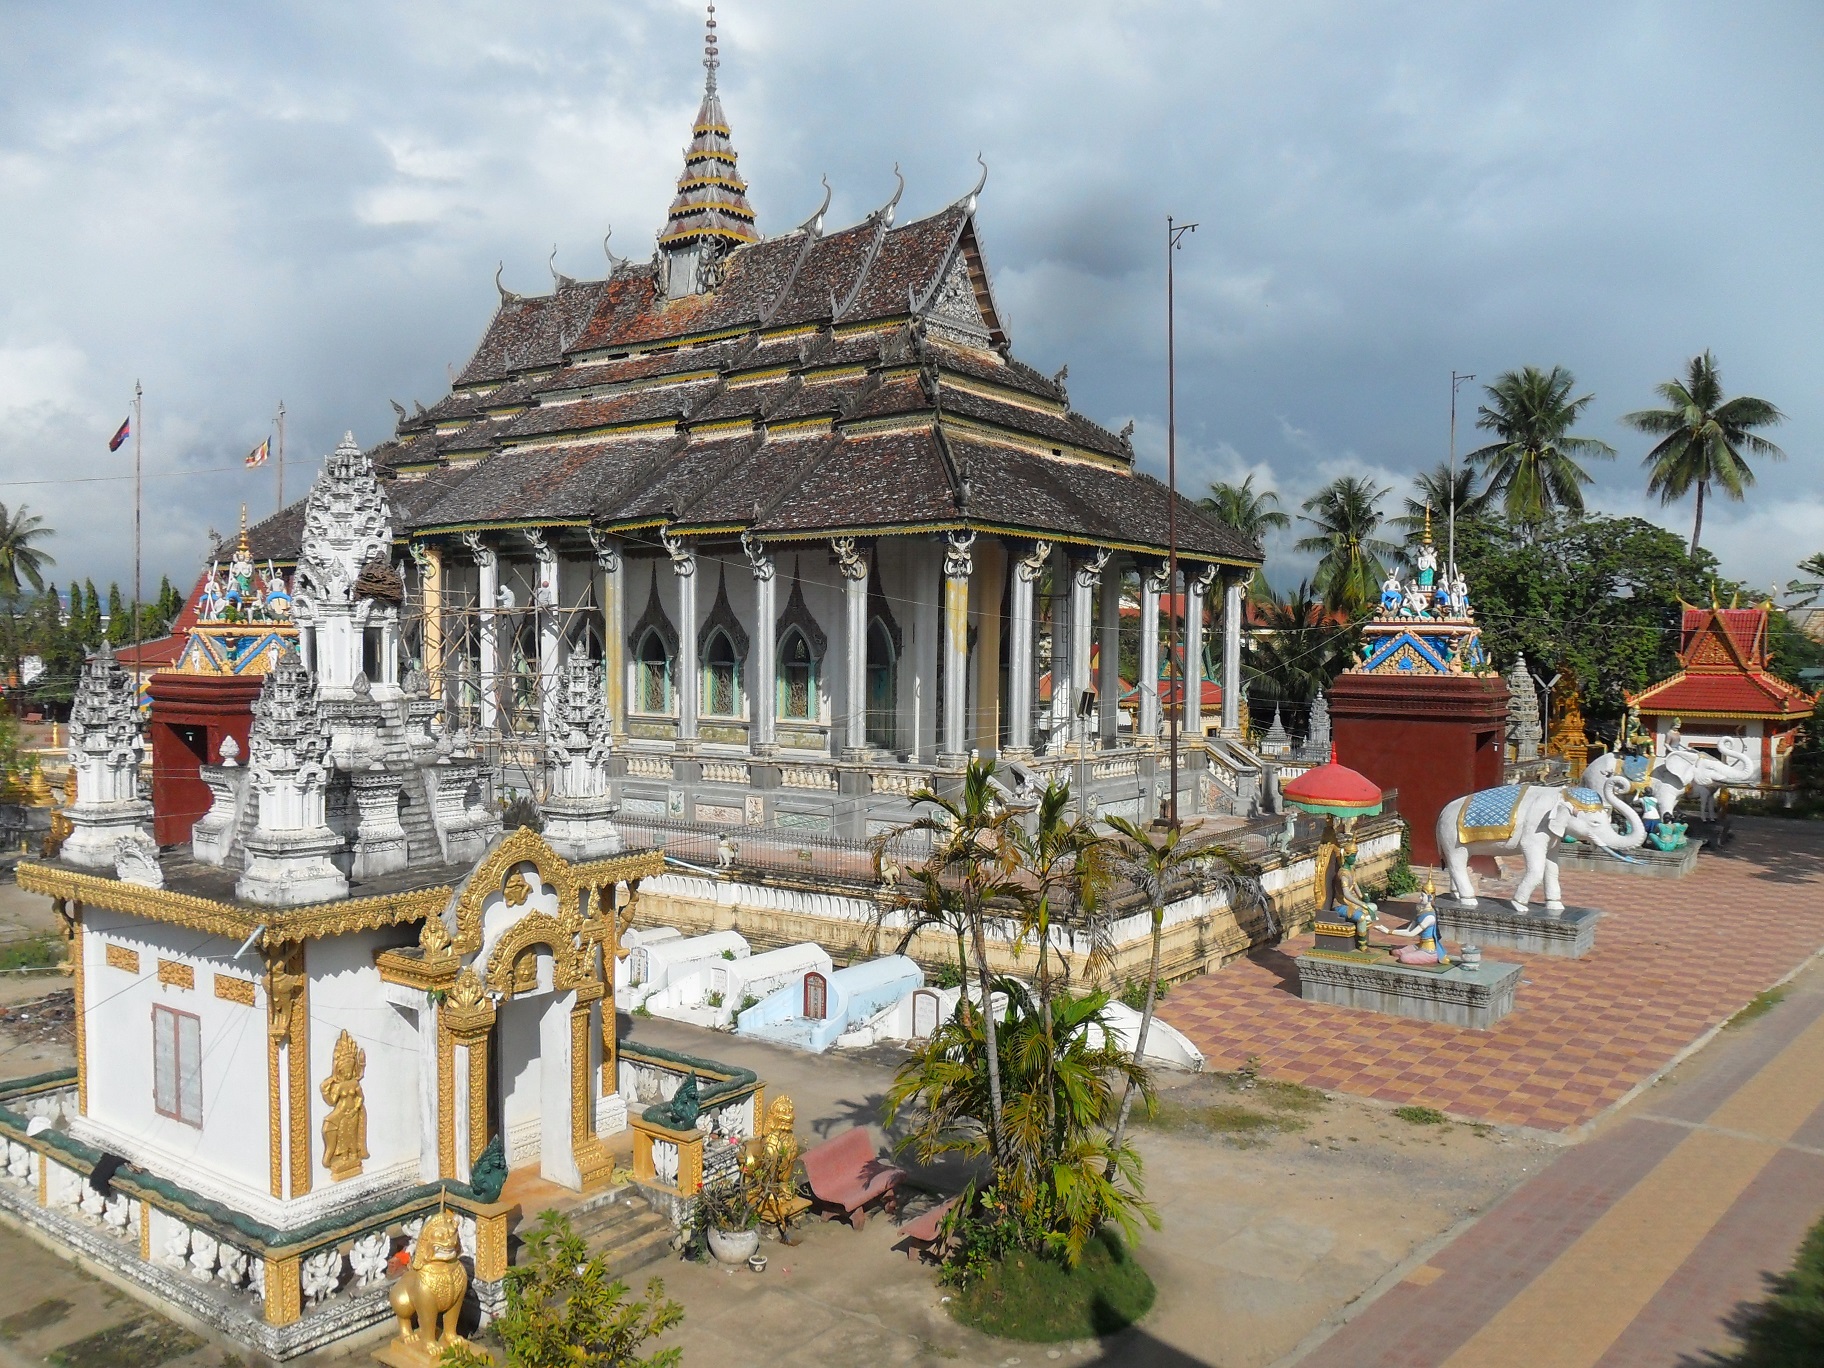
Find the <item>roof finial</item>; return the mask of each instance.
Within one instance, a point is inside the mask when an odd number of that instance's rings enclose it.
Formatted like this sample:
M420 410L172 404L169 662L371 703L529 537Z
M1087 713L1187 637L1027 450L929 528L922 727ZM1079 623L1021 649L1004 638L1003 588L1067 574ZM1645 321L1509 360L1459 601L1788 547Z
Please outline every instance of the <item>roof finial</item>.
M707 73L706 82L706 93L714 93L717 89L717 69L719 65L716 31L715 6L712 2L708 7L704 64Z
M248 526L247 505L243 502L240 512L240 527L237 545L237 553L240 558L250 558L250 547L248 533Z

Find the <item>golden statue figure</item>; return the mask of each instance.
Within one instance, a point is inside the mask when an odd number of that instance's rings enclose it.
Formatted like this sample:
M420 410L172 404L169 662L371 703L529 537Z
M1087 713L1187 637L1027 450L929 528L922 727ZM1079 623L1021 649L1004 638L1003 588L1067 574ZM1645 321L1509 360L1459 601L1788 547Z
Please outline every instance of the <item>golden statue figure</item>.
M399 1336L380 1353L384 1361L396 1363L434 1362L444 1349L464 1343L456 1328L469 1278L461 1260L460 1234L455 1213L442 1207L423 1225L409 1267L393 1285L389 1299L399 1326Z
M796 1194L795 1177L801 1148L795 1134L795 1108L789 1097L782 1094L775 1098L767 1110L762 1135L748 1144L743 1166L750 1197L762 1219L778 1228L783 1238L791 1220L808 1207L808 1201Z
M359 1174L367 1156L365 1106L361 1082L365 1065L365 1055L345 1029L335 1045L331 1076L323 1082L320 1089L323 1100L331 1108L322 1125L323 1163L337 1181Z

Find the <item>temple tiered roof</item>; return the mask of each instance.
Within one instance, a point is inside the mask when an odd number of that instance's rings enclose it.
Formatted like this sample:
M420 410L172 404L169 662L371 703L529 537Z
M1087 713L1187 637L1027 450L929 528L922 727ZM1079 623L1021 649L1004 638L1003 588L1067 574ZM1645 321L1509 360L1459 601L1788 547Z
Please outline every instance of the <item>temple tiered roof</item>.
M643 536L662 526L677 534L727 535L750 530L772 540L962 528L1162 555L1168 539L1168 491L1137 468L1131 441L1072 409L1063 383L1013 359L982 254L975 209L987 171L968 194L927 217L896 225L899 194L854 226L825 234L822 207L797 229L766 240L755 233L716 91L713 31L705 98L669 222L649 263L617 260L606 279L580 282L557 274L550 294L526 298L506 289L478 347L443 398L401 413L394 436L371 451L389 486L402 539L529 523ZM1260 546L1179 499L1178 550L1192 561L1258 565ZM256 558L296 559L297 511L289 509L251 530Z
M1733 608L1685 606L1681 622L1680 672L1628 698L1644 714L1719 719L1803 719L1813 714L1817 698L1771 673L1767 607Z

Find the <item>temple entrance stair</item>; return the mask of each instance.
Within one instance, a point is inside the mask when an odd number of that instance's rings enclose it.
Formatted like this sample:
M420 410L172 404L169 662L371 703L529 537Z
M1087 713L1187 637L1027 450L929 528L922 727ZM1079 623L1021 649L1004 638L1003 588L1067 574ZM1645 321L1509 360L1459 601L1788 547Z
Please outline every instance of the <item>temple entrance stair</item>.
M574 1230L587 1241L590 1253L607 1255L608 1272L612 1276L622 1276L668 1254L674 1230L670 1222L628 1189L611 1196L599 1205L573 1216Z

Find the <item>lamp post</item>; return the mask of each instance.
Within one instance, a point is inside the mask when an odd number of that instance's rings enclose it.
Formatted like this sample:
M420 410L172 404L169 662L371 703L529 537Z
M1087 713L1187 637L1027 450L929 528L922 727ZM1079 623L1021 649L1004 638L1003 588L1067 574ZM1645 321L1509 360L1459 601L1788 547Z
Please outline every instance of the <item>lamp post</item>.
M1456 483L1456 453L1455 446L1457 394L1461 384L1476 378L1474 374L1460 374L1453 371L1451 378L1450 436L1449 441L1449 463L1450 481L1448 511L1448 549L1447 560L1448 572L1454 582L1456 572L1454 530L1457 488Z
M1179 696L1169 719L1169 764L1170 770L1167 822L1170 828L1178 828L1179 719L1184 703L1182 692L1183 672L1179 665L1177 652L1178 576L1175 455L1175 290L1174 257L1183 236L1196 230L1197 223L1177 224L1167 215L1168 429L1168 624L1167 647L1168 671L1168 698L1175 682Z

